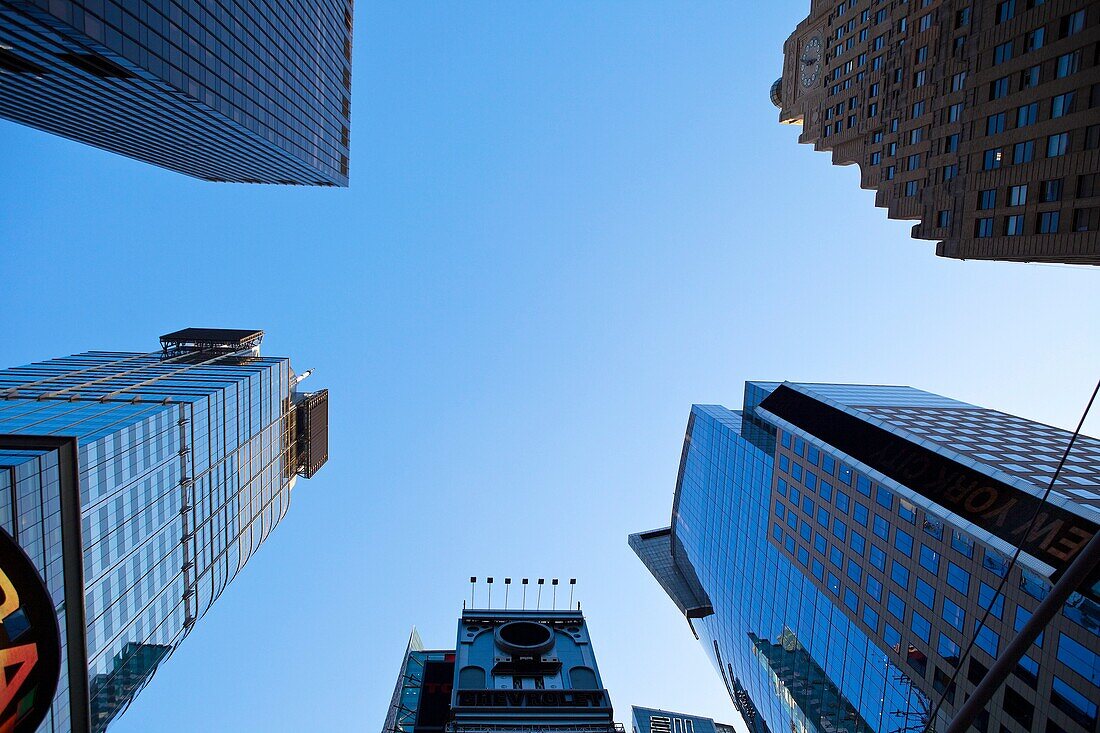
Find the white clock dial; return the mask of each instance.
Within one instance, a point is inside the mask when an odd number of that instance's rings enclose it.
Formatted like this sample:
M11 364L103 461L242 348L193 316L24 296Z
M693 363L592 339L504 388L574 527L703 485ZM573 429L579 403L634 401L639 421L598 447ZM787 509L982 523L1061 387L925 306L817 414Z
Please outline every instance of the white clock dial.
M823 52L823 45L819 36L813 36L804 43L798 58L799 76L802 86L806 88L813 86L818 81L821 67Z

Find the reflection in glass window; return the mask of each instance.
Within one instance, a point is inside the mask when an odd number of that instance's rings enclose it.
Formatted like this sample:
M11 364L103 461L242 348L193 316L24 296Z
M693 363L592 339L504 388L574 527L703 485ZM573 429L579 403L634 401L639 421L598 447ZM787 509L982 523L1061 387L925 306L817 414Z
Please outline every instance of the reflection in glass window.
M970 573L965 570L953 562L949 561L947 571L947 584L964 596L969 594Z
M891 592L888 593L887 607L888 611L899 620L903 621L905 613L905 605L901 598Z
M1002 618L1004 603L1004 596L998 593L990 586L983 582L979 582L979 604L981 608L989 610L990 614L998 619Z
M943 603L943 607L941 615L944 620L953 627L960 631L964 630L965 616L963 609L948 598L944 596Z
M953 530L951 544L952 548L969 558L973 557L974 542L970 537L956 530Z
M904 589L908 589L910 571L896 560L891 562L891 579L899 586Z
M912 616L911 627L916 636L926 642L929 642L931 634L931 625L927 620L915 611Z

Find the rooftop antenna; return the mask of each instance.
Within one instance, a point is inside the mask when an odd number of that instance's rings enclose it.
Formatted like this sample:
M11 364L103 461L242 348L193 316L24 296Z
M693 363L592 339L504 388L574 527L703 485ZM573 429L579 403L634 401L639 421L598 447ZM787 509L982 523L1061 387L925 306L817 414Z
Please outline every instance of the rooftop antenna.
M521 583L523 587L522 602L523 611L526 609L526 589L529 582L528 578L522 578Z
M557 578L553 578L551 582L552 582L553 592L553 607L556 611L556 593L557 587L559 582Z
M574 591L576 583L576 578L572 578L569 580L570 590L570 594L569 607L572 607L573 603L573 599Z
M537 607L536 611L541 609L541 594L545 580L544 578L538 578L537 581L538 586Z
M471 587L471 591L470 608L475 608L475 599L474 595L475 591L475 585L477 581L477 576L471 576L470 579Z
M505 610L509 609L508 608L508 602L510 586L511 582L511 578L507 577L504 580L506 588L505 605Z
M489 576L491 577L487 577L488 591L488 608L490 609L492 608L491 603L491 597L492 585L494 581L493 577Z

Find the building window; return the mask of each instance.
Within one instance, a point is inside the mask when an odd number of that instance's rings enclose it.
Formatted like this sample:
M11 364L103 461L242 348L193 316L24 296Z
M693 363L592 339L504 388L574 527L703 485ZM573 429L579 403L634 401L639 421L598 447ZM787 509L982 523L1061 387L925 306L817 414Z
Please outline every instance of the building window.
M1057 157L1067 154L1069 140L1067 132L1061 133L1049 136L1047 148L1047 157Z
M958 666L961 650L960 646L947 636L941 633L939 636L938 653L943 659L953 666Z
M1002 148L994 148L985 151L983 155L983 170L993 170L1001 167L1002 157Z
M958 173L958 164L951 164L943 167L942 177L942 181L946 182L946 181L954 179Z
M1024 215L1009 215L1005 221L1005 236L1018 236L1023 234L1024 222Z
M914 154L907 157L907 161L906 170L910 171L917 170L920 166L920 154Z
M1017 110L1016 126L1019 128L1031 125L1035 123L1037 119L1037 103L1032 103L1019 107Z
M920 549L919 558L920 565L934 576L938 576L939 572L940 562L938 553L927 546L922 544Z
M1078 72L1080 68L1081 56L1081 50L1078 50L1059 56L1056 63L1056 78L1060 78L1068 76Z
M957 530L952 530L951 547L963 555L968 558L973 558L974 548L974 540L967 535Z
M1041 27L1026 34L1025 39L1025 53L1039 49L1044 45L1045 39L1045 28Z
M1057 233L1059 226L1059 211L1039 212L1037 227L1037 233L1043 234L1052 233Z
M1086 729L1092 729L1096 724L1098 713L1098 705L1092 699L1074 688L1056 675L1053 679L1050 699L1053 704L1068 716Z
M1040 80L1040 73L1041 67L1036 65L1020 71L1020 85L1021 89L1031 88L1037 86Z
M951 105L948 109L948 122L956 122L960 120L963 107L963 103L959 102Z
M998 65L1012 59L1013 53L1013 41L1009 41L998 45L994 49L994 59L993 64Z
M1096 185L1098 174L1092 173L1078 176L1077 183L1077 198L1089 198L1097 195L1097 187Z
M952 153L958 151L959 138L959 134L955 133L944 138L943 153Z
M951 218L951 214L950 210L940 210L937 214L937 226L940 228L946 228L950 226Z
M866 580L866 587L869 597L873 598L876 602L881 602L882 596L883 586L877 579L870 575L867 575Z
M970 7L966 7L955 12L955 23L954 28L957 30L970 24Z
M1006 115L1004 112L1000 112L987 117L986 134L991 135L997 134L1002 132L1005 130L1006 122Z
M915 583L915 596L919 602L932 611L935 606L935 592L933 587L918 577Z
M949 561L947 571L947 584L964 596L968 595L969 591L970 577L970 573L954 563Z
M1024 142L1015 144L1013 148L1013 164L1019 164L1029 162L1033 159L1034 145L1034 141L1026 141Z
M962 608L945 596L943 599L943 608L941 614L942 618L950 625L958 631L963 631L965 624L965 614Z
M1085 149L1088 150L1095 149L1100 147L1100 125L1091 125L1086 128L1085 141Z
M1100 208L1083 208L1074 210L1073 231L1080 232L1097 231L1100 227Z
M887 520L877 515L874 515L872 530L875 535L885 540L889 538L889 534L890 526Z
M905 611L905 605L901 598L889 591L887 599L887 610L900 621L904 621Z
M996 5L996 23L999 24L1005 22L1015 16L1015 0L1004 0Z
M1057 654L1057 659L1081 675L1095 686L1100 686L1100 656L1064 633L1060 633Z
M1021 185L1014 185L1009 188L1009 206L1022 206L1026 204L1028 188L1026 184Z
M961 72L953 75L952 77L950 90L953 92L962 90L965 83L966 72Z
M1060 95L1054 96L1051 101L1051 107L1050 116L1052 119L1061 117L1066 115L1072 113L1076 93L1071 91Z
M975 238L987 238L993 236L993 218L989 217L990 218L980 218L975 221Z
M979 584L979 605L984 610L988 610L992 616L1002 620L1004 604L1004 596L998 593L990 586L981 581Z
M976 631L975 642L977 646L987 652L991 657L996 658L998 652L999 642L999 635L987 626L983 625Z
M1060 201L1062 192L1063 179L1050 179L1042 181L1040 187L1040 202L1046 203Z
M924 115L925 109L925 102L922 100L913 104L912 109L911 118L916 119Z
M931 632L931 624L923 617L914 610L912 617L911 628L916 636L928 644Z
M1083 30L1085 21L1085 10L1080 10L1062 17L1060 24L1060 38L1064 38L1077 33Z
M918 30L919 32L927 30L931 27L932 19L932 14L928 13L920 18L918 25Z
M986 210L995 208L996 204L996 189L979 190L978 203L977 209L981 210Z

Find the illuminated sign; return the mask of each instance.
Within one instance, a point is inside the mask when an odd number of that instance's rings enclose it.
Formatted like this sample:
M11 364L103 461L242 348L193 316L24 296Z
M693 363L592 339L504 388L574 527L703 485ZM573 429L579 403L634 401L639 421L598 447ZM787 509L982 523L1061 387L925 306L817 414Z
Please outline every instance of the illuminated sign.
M459 690L458 695L458 705L477 707L605 707L606 693L601 690L533 690Z
M1019 544L1024 551L1056 569L1052 577L1056 580L1098 529L1097 525L1061 507L1042 502L1039 498L952 460L928 448L909 441L787 387L780 386L760 404L762 408L783 419L1014 546ZM1084 587L1092 586L1100 577L1099 569Z
M30 559L7 533L0 529L0 733L34 733L44 719L51 706L60 675L60 636L54 605L45 586Z

